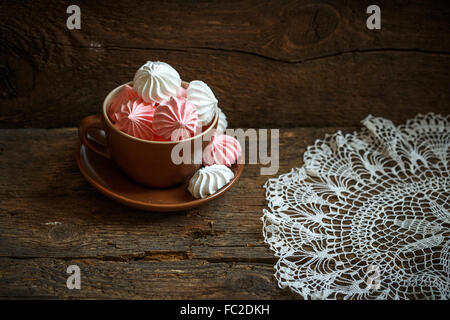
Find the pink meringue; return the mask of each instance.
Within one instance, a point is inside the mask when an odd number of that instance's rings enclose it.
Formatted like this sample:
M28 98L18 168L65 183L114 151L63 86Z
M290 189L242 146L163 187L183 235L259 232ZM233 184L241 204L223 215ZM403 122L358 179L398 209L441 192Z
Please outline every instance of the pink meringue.
M178 92L177 97L179 99L186 99L187 97L187 90L185 88L181 87L180 88Z
M229 167L240 159L242 151L239 141L233 137L223 134L219 135L212 137L211 141L203 151L203 162L205 166L209 166L215 164L221 165L225 165Z
M196 107L185 99L171 97L169 101L165 100L161 102L159 106L155 110L153 122L153 128L157 135L158 135L165 139L173 141L186 139L194 136L197 124L198 118Z
M115 117L115 113L119 112L123 104L127 104L129 100L130 101L133 101L139 98L139 97L137 93L131 86L127 85L125 85L114 98L108 111L110 111L108 113L110 118L113 123L117 121L117 118Z
M115 125L118 129L124 132L137 138L149 140L153 140L155 136L155 133L152 127L152 123L155 110L152 104L147 104L141 99L137 99L133 101L129 101L121 106L120 111L114 114L117 119Z

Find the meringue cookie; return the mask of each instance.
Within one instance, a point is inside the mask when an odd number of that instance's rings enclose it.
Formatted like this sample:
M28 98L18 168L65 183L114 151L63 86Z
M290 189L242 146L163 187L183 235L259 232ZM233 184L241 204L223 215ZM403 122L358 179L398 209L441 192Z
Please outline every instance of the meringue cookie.
M217 127L216 132L221 134L225 133L225 131L228 126L227 118L225 114L224 114L220 108L218 108L219 114L218 123Z
M117 94L114 98L112 102L108 111L108 114L110 118L113 123L117 121L116 116L115 118L115 113L119 112L123 104L127 104L129 100L130 101L133 101L139 98L138 94L137 93L131 86L127 85L125 85Z
M187 98L186 93L186 89L182 87L181 86L178 92L177 97L177 98L181 99L185 99Z
M141 67L136 73L134 77L134 88L142 99L147 102L156 101L154 102L159 102L163 100L168 100L173 96L177 96L179 90L181 86L181 79L177 71L168 64L163 62L153 62L149 61Z
M241 157L242 151L239 141L233 137L226 135L222 134L213 136L211 141L206 147L203 152L203 162L205 166L209 166L214 164L225 165L229 167L236 162Z
M198 118L195 106L191 103L184 99L180 99L171 97L169 101L162 101L155 111L153 122L153 128L156 133L163 138L169 140L174 141L186 139L194 136L197 125Z
M192 103L196 106L200 124L198 125L202 126L207 125L213 118L215 114L218 103L218 101L214 95L214 94L207 84L198 80L196 80L189 83L186 94L187 96L187 100Z
M152 124L154 112L154 107L150 104L146 104L142 99L138 99L133 101L128 101L126 104L122 105L120 111L115 113L114 115L117 120L115 126L120 130L128 134L141 139L151 140L155 137L155 133L152 128Z
M223 165L212 165L199 169L189 181L188 189L192 196L196 198L203 198L215 193L220 189L231 181L234 177L234 173L227 167Z

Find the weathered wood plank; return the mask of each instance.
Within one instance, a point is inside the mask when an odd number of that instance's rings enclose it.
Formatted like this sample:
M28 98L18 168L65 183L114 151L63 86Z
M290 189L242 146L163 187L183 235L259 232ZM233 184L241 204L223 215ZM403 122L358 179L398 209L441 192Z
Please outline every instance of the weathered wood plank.
M303 0L278 1L236 0L223 2L211 1L131 1L116 3L104 0L93 3L80 3L82 23L80 32L66 29L66 9L68 5L66 1L60 0L51 2L23 2L11 1L3 5L1 15L1 27L9 31L13 31L25 41L41 42L46 41L53 43L90 48L113 47L147 49L187 50L202 49L229 51L260 56L265 58L290 62L298 62L341 52L387 48L410 49L429 51L450 51L450 45L447 40L449 9L447 1L397 1L381 0L376 3L382 10L382 31L369 31L366 27L366 9L373 2L356 0L319 1ZM20 16L11 14L20 11Z
M273 265L235 263L206 263L201 261L187 260L172 262L149 261L144 259L124 262L110 261L104 261L96 259L75 259L71 260L51 259L18 259L0 258L0 297L5 298L15 297L20 298L28 297L43 298L59 298L148 299L296 299L300 298L288 290L280 290L277 286L273 273ZM67 267L73 264L79 265L81 273L81 290L70 290L65 286L68 275L66 271Z
M449 8L445 2L399 4L395 2L381 1L383 26L381 31L370 31L365 26L367 2L351 1L327 3L303 1L274 1L263 5L252 1L215 2L173 1L168 3L110 4L106 2L95 4L82 4L82 30L70 32L65 26L67 2L59 1L51 4L34 2L12 2L3 6L0 15L2 38L0 120L0 128L77 126L83 116L99 112L104 97L114 87L131 79L136 69L147 60L163 60L173 65L185 80L201 79L210 84L233 125L239 127L354 126L369 113L384 116L396 121L403 121L419 112L448 112L449 46L447 39ZM276 117L267 117L274 110L278 111ZM153 12L144 20L142 12ZM181 12L189 18L180 19ZM10 15L19 10L21 15Z
M77 134L76 129L2 129L0 133L0 253L0 297L17 297L150 298L171 298L175 299L202 298L256 298L269 299L297 297L286 290L278 290L273 275L273 264L277 261L263 242L260 219L265 202L263 184L268 177L259 175L260 165L247 165L239 182L223 197L203 207L176 213L150 213L128 208L109 200L88 185L78 171L74 157ZM280 173L288 171L291 167L301 165L301 155L307 145L339 128L301 128L282 130L280 142ZM66 269L69 264L79 264L83 273L83 290L71 292L65 288Z
M259 261L273 258L262 242L260 219L265 201L263 186L268 177L260 175L260 166L247 165L238 184L223 197L202 207L179 213L149 213L129 208L111 201L89 186L78 171L74 158L77 135L75 129L10 129L0 131L0 149L2 161L0 161L0 257L57 257L62 258L99 256L120 260L135 256L158 254L167 255L180 254L193 258L216 260L221 257L226 261ZM291 167L301 165L301 155L307 145L327 133L334 132L336 128L311 129L282 130L280 142L280 173L288 171Z

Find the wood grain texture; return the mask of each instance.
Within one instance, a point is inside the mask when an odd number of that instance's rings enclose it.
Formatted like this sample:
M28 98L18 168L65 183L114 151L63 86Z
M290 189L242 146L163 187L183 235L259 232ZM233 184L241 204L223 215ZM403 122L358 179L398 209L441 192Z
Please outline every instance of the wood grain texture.
M24 260L0 258L1 282L0 297L5 298L15 297L17 298L30 297L46 299L52 298L109 299L187 299L292 299L297 298L293 293L282 291L278 288L272 275L273 269L272 265L256 264L226 263L207 263L196 260L186 260L175 262L167 262L140 260L124 262L99 260L95 259L75 259L71 260L53 259L32 259ZM81 272L81 290L67 290L66 281L68 276L65 272L66 268L73 264L79 265Z
M75 163L76 129L2 129L0 133L0 253L0 297L81 298L118 298L199 299L207 298L228 299L244 298L253 299L292 299L298 297L289 291L279 289L273 276L273 266L276 260L263 241L260 218L266 203L262 185L269 177L260 175L260 165L247 165L238 183L222 197L199 208L173 213L151 213L129 208L107 199L90 186L82 177ZM285 129L280 132L280 174L302 164L301 156L306 147L339 127ZM68 275L64 272L69 264L79 264L82 274L82 291L69 290L64 286ZM340 128L347 132L351 128Z
M70 31L65 26L67 5L66 1L40 2L4 2L0 14L1 45L0 64L1 80L0 109L0 128L35 127L51 128L77 126L83 116L100 112L103 99L109 91L120 84L131 80L137 68L147 60L163 60L173 65L185 80L202 79L211 86L234 127L354 126L369 113L387 117L395 121L403 121L420 112L448 113L449 51L450 6L444 1L381 1L377 3L382 9L382 30L372 31L366 28L366 9L370 1L276 1L262 2L247 0L243 1L205 1L131 2L113 3L106 1L80 3L82 15L82 30ZM268 117L275 109L278 115Z

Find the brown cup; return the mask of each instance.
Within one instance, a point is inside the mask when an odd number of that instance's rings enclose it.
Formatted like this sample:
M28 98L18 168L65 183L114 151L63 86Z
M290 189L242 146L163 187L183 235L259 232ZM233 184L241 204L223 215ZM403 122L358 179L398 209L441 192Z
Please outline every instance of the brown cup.
M110 92L107 96L103 104L102 115L93 115L85 117L80 123L79 132L80 141L87 147L94 152L106 158L111 159L117 164L126 175L135 181L148 186L161 188L174 186L183 182L193 174L202 164L177 164L173 163L171 156L172 150L178 143L190 143L193 156L201 160L201 155L195 153L202 152L208 143L207 139L202 140L204 136L210 134L212 130L217 128L218 120L218 114L217 109L211 124L201 133L191 138L180 141L152 141L140 139L127 134L116 128L110 120L108 114L108 110L114 97L126 84L125 83ZM106 135L106 143L102 142L91 133L92 129L103 130ZM193 147L196 142L202 145L201 150L197 150ZM187 87L187 83L183 81L183 87ZM132 85L132 82L127 84Z

